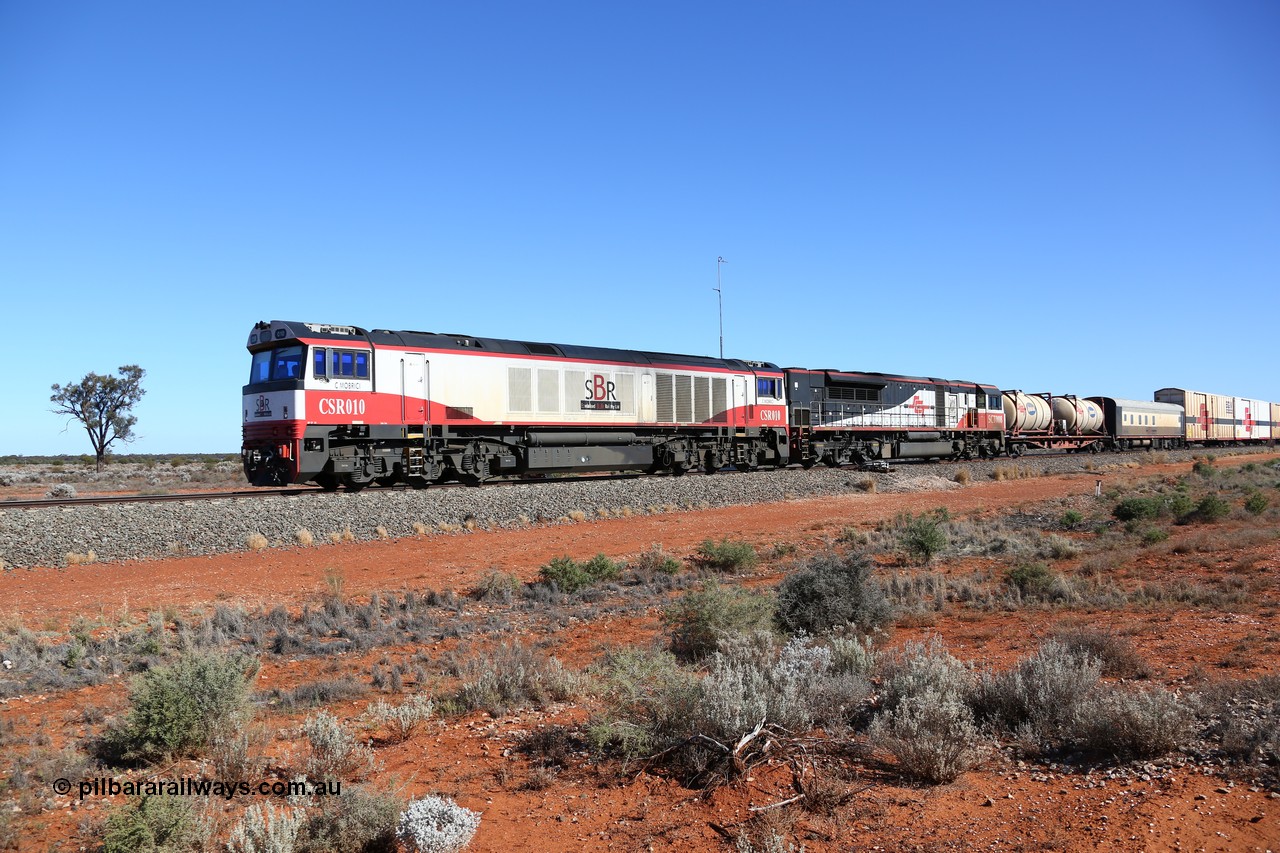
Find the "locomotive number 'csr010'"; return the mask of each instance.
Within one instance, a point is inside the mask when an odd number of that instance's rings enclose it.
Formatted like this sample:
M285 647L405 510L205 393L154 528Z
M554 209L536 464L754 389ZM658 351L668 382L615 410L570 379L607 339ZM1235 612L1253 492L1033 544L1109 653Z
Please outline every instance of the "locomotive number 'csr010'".
M879 458L915 458L998 454L1002 445L1003 417L998 390L992 386L870 374L778 368L773 363L638 351L284 321L260 322L250 332L251 378L243 390L243 462L248 480L256 486L314 482L327 489L405 482L418 486L453 480L475 484L491 478L566 472L641 471L681 474L694 467L711 473L731 465L746 470L792 463L833 465Z

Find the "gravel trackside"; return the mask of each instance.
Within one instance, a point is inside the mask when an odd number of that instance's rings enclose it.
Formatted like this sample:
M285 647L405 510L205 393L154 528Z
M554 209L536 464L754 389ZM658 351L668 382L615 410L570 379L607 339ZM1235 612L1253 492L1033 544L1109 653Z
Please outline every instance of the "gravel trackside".
M953 479L964 468L976 484L1015 468L1023 476L1076 473L1104 475L1109 468L1133 466L1152 457L1141 453L1122 456L1082 456L1024 457L1015 461L972 461L944 465L900 464L887 474L826 468L633 479L569 479L481 488L435 488L418 491L367 490L357 494L318 494L285 498L233 499L6 510L0 502L0 566L11 568L64 565L73 560L119 561L188 554L196 555L245 550L254 533L271 545L297 544L299 530L306 529L319 542L348 529L357 540L385 536L413 535L417 524L433 532L469 522L484 526L512 526L529 522L554 522L574 514L649 514L697 507L768 503L796 498L866 492L868 480L879 493L921 492L963 487ZM1158 461L1187 461L1189 451L1157 454Z

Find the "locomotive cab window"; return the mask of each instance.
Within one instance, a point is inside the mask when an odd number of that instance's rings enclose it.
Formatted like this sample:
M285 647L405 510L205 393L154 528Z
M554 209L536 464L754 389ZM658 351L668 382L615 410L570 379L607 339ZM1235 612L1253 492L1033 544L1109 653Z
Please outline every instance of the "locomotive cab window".
M317 348L313 350L313 375L318 378L327 376L326 366L327 364L327 352L325 348Z
M303 347L299 345L283 347L253 354L250 382L254 383L301 378L305 367Z
M757 378L757 395L762 397L781 398L781 380L775 379Z
M365 351L336 350L331 350L329 377L337 378L354 378L365 379L369 377L369 353Z

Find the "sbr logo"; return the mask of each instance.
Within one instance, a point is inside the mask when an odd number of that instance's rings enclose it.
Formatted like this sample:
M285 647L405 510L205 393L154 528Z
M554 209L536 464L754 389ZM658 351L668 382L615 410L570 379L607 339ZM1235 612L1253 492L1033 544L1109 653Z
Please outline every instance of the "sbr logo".
M615 391L615 382L606 380L605 376L596 373L584 383L588 400L597 401L616 400Z
M621 411L621 403L615 395L616 384L600 374L593 374L584 383L586 397L580 401L581 409L585 411Z

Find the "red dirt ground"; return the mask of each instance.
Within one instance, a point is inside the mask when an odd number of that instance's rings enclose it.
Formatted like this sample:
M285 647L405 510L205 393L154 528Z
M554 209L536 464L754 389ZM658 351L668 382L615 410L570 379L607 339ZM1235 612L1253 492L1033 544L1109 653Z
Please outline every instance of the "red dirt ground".
M883 495L870 494L580 523L202 557L7 572L0 576L0 603L33 629L63 629L76 617L135 615L176 604L183 612L221 602L268 608L316 602L325 589L325 572L341 568L350 596L380 590L466 590L494 568L533 581L540 566L558 555L631 557L655 543L680 556L707 538L743 538L764 551L780 541L810 548L852 526L867 529L899 512L945 507L955 516L1004 513L1051 499L1093 495L1093 474L977 484L948 492ZM757 818L809 850L1270 850L1280 847L1280 798L1266 790L1175 758L1138 773L1070 773L1042 764L1021 765L999 751L951 785L916 789L866 767L849 769L850 801L827 817L792 808L764 811ZM731 841L756 809L793 796L788 767L763 767L744 785L725 786L708 795L640 771L618 781L591 768L566 770L543 790L525 790L528 764L511 750L522 734L536 727L582 720L583 709L569 706L514 712L495 720L482 713L447 719L403 744L378 748L379 783L406 796L440 792L484 814L472 851L732 850ZM954 654L980 661L1007 662L1027 654L1058 624L1077 622L1116 629L1132 639L1162 684L1182 687L1214 670L1234 678L1280 672L1280 631L1274 597L1234 612L1207 608L1051 613L1042 610L952 611L893 630L889 645L937 634ZM119 679L96 688L3 700L0 719L14 723L13 738L47 736L55 749L86 734L81 708L123 706L128 686ZM550 651L571 667L583 667L607 647L650 642L660 629L657 608L640 615L574 623L556 634ZM102 800L77 803L63 796L41 815L14 818L23 832L21 850L82 849L75 828L86 816L101 815ZM332 659L292 661L270 658L259 676L259 689L296 685L332 665ZM301 716L271 716L270 754L283 760L296 744ZM1280 545L1273 539L1256 547L1251 572L1275 574L1280 568ZM355 718L373 696L328 707L340 717ZM1149 466L1132 475L1182 474L1190 465ZM767 564L754 582L777 583L782 567ZM1154 559L1126 570L1154 575L1166 568ZM1184 562L1177 571L1211 573L1215 568ZM413 648L366 654L367 660Z

